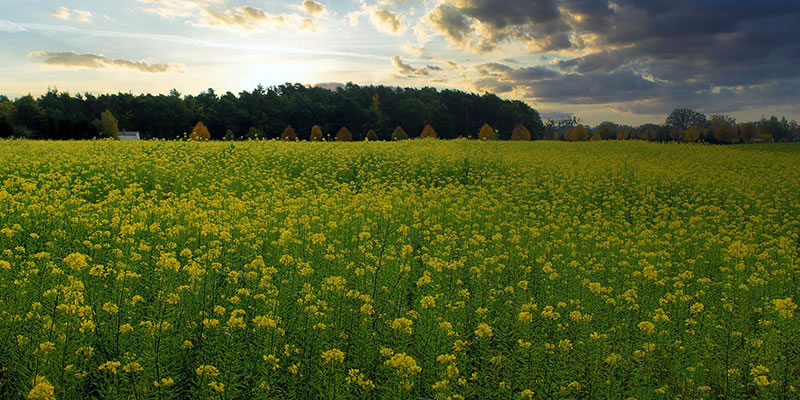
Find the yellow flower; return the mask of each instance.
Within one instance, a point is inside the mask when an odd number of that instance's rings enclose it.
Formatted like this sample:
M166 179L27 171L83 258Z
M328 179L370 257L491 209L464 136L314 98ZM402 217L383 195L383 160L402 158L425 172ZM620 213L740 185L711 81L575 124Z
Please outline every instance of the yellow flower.
M270 318L266 316L257 316L253 318L252 322L257 326L264 328L273 328L271 329L277 328L277 321L274 319Z
M215 319L209 319L207 318L202 321L203 326L207 328L210 328L219 326L219 320Z
M493 335L493 331L491 327L487 324L485 323L480 323L474 333L479 337L492 337Z
M761 387L765 387L769 385L771 383L766 375L760 375L753 378L754 382L755 383Z
M106 312L110 314L114 314L118 312L119 308L116 304L109 302L107 302L103 304L102 309Z
M54 390L54 386L44 377L40 376L36 376L35 381L34 387L30 390L27 396L28 400L55 400Z
M524 389L520 394L521 398L524 399L533 399L535 394L536 393L529 389Z
M128 333L133 331L134 329L131 325L126 323L127 324L124 324L120 325L119 329L119 333L122 334Z
M97 370L104 371L108 371L112 373L113 374L117 374L117 368L119 368L121 364L120 362L116 361L107 361L99 366Z
M297 374L299 366L299 363L295 363L286 369L290 372L290 373L294 375Z
M649 335L653 333L655 329L655 325L652 322L648 321L643 321L638 324L638 328L644 332Z
M380 351L379 351L382 356L385 357L389 357L395 354L393 350L389 348L381 347Z
M225 385L216 381L213 381L208 384L208 385L211 389L218 393L220 393L224 391L224 387Z
M785 319L793 318L794 312L798 307L794 302L793 304L793 299L790 297L783 299L776 299L772 301L773 304L776 311L778 311L781 317Z
M55 350L55 344L52 342L47 341L39 344L39 352L40 352L45 354L51 351Z
M408 377L416 375L422 371L421 367L419 367L413 358L405 353L399 353L394 355L391 359L385 361L385 365L394 368L396 373L397 374L403 377Z
M196 370L196 374L199 376L212 377L218 377L220 373L219 372L219 371L215 366L211 365L200 365Z
M413 331L412 324L413 326L413 321L405 317L401 317L394 320L391 325L392 329L411 335Z
M701 303L697 302L698 303L694 303L690 308L690 312L694 314L698 314L704 311L705 306Z
M606 363L612 365L616 364L621 358L620 356L614 353L611 353L605 360Z
M752 368L750 374L753 375L765 375L770 373L769 369L763 365L758 364L756 367Z
M437 357L436 361L442 364L446 364L456 360L456 356L449 354L442 354L438 356Z
M174 380L171 378L163 378L159 381L154 381L153 383L155 387L166 387L170 386L174 384Z
M424 296L420 301L422 309L425 309L434 307L436 303L434 297L432 296Z
M533 320L533 314L527 311L523 311L519 313L518 317L519 321L524 322L532 322Z
M348 375L345 379L348 384L357 385L361 388L365 390L375 389L376 387L372 381L365 378L365 375L357 369L348 369Z
M321 355L322 359L324 360L324 364L333 363L331 362L336 362L343 363L345 354L340 349L335 348L330 350L324 351Z
M138 372L142 372L143 368L139 363L135 362L132 362L128 363L122 368L124 372L129 373Z
M63 259L63 262L69 267L77 271L79 271L84 268L88 267L88 256L80 253L71 253Z

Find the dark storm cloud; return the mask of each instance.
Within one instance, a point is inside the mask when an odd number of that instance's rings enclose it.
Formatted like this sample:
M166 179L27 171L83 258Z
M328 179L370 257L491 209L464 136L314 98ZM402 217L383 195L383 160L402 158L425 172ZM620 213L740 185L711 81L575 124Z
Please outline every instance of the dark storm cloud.
M452 42L477 51L489 51L516 40L536 49L555 51L565 49L584 52L582 56L553 63L564 75L542 79L541 75L510 74L484 67L480 79L500 74L503 84L527 90L535 101L580 103L639 102L624 107L633 112L664 112L679 106L694 105L699 108L730 112L750 107L800 103L800 35L797 25L800 20L800 0L778 0L749 1L739 0L560 0L448 0L439 8L447 8L448 21L459 21L459 35L446 35ZM476 26L490 32L479 37L475 34ZM454 25L442 23L438 29L454 29Z
M528 86L531 91L532 97L558 103L579 104L612 103L649 98L660 93L664 88L662 84L648 80L637 74L629 71L620 71L611 73L565 74L557 78L532 82Z
M427 20L433 30L443 34L459 46L483 53L493 51L506 42L513 40L521 41L544 50L557 50L571 47L569 35L569 26L562 20L557 0L501 0L453 0L439 5L428 15Z

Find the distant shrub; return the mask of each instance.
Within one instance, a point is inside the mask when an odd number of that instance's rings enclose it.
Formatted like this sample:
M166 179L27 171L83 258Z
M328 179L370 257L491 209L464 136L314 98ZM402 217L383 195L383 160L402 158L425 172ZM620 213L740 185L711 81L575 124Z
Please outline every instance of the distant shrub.
M291 125L287 125L282 134L281 135L281 140L286 141L296 141L297 137L296 133Z
M596 133L591 136L590 141L601 141L602 139L601 135L598 133Z
M531 140L531 132L522 124L518 124L513 128L511 139L514 141L527 141Z
M406 132L399 126L397 126L392 134L392 140L395 141L400 140L404 140L408 139L408 136Z
M189 136L189 140L198 141L206 141L210 140L211 136L209 131L205 125L201 121L196 124Z
M585 127L579 124L571 128L565 133L564 138L567 141L584 141L588 138L588 133Z
M490 140L494 140L496 137L496 133L492 127L487 123L485 123L481 128L478 134L478 139L483 141Z
M698 140L699 140L700 136L699 132L696 126L692 125L685 131L683 136L683 140L689 142L694 142Z
M223 138L226 141L232 141L236 139L234 132L230 129L228 129L225 134Z
M318 125L314 125L311 130L310 136L310 140L313 141L321 141L323 136L322 130L321 129Z
M369 129L366 134L366 140L369 141L375 141L379 140L379 138L377 132L373 129Z
M428 125L425 126L420 135L420 138L438 138L438 136L435 130L432 126L428 124Z
M353 138L352 134L346 127L342 127L338 132L336 136L336 141L339 142L349 142L353 140Z

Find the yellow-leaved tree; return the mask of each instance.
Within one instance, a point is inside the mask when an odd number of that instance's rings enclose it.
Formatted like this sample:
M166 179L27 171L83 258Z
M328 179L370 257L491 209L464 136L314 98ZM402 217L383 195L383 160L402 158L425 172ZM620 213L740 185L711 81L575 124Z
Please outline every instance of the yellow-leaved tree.
M564 137L566 141L584 141L587 139L588 133L586 129L583 125L579 124L571 128L565 133Z
M739 128L741 140L748 143L752 143L755 139L759 138L760 134L757 128L752 122L748 122L740 125Z
M630 137L630 131L625 128L621 127L618 129L617 136L617 140L628 140Z
M101 113L100 125L101 129L101 133L103 137L110 138L118 139L118 122L110 110L106 110Z
M318 125L314 125L311 130L310 136L310 140L313 141L321 141L323 136L322 130L321 129Z
M420 138L438 138L438 135L433 127L429 124L425 126L420 135Z
M522 124L517 124L514 128L512 132L511 139L514 141L527 141L531 140L531 132Z
M697 128L694 124L685 131L683 136L683 140L689 142L694 142L698 140L700 136Z
M481 128L479 131L478 135L478 139L483 141L490 140L494 140L496 137L496 133L494 129L487 123L485 123Z
M342 127L338 132L336 136L336 141L339 142L349 142L353 140L353 138L352 134L346 127Z
M189 140L200 141L207 141L211 139L210 133L206 126L200 120L195 126L189 136Z
M399 126L397 126L392 134L392 140L395 141L400 140L404 140L408 139L408 136L406 132Z
M296 133L291 125L287 125L287 126L284 130L281 135L281 140L286 141L294 141L298 138L297 137Z
M373 129L369 129L366 134L366 140L369 141L377 141L379 138L376 131Z

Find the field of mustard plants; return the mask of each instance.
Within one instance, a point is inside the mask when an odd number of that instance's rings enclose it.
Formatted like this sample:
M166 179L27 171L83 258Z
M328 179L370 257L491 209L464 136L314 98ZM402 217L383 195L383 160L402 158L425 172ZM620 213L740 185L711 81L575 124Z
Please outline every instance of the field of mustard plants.
M705 399L728 398L797 399L800 388L800 220L800 146L726 147L635 142L486 142L418 140L399 143L163 142L60 142L0 141L0 381L0 399L507 399L550 398L591 399Z

